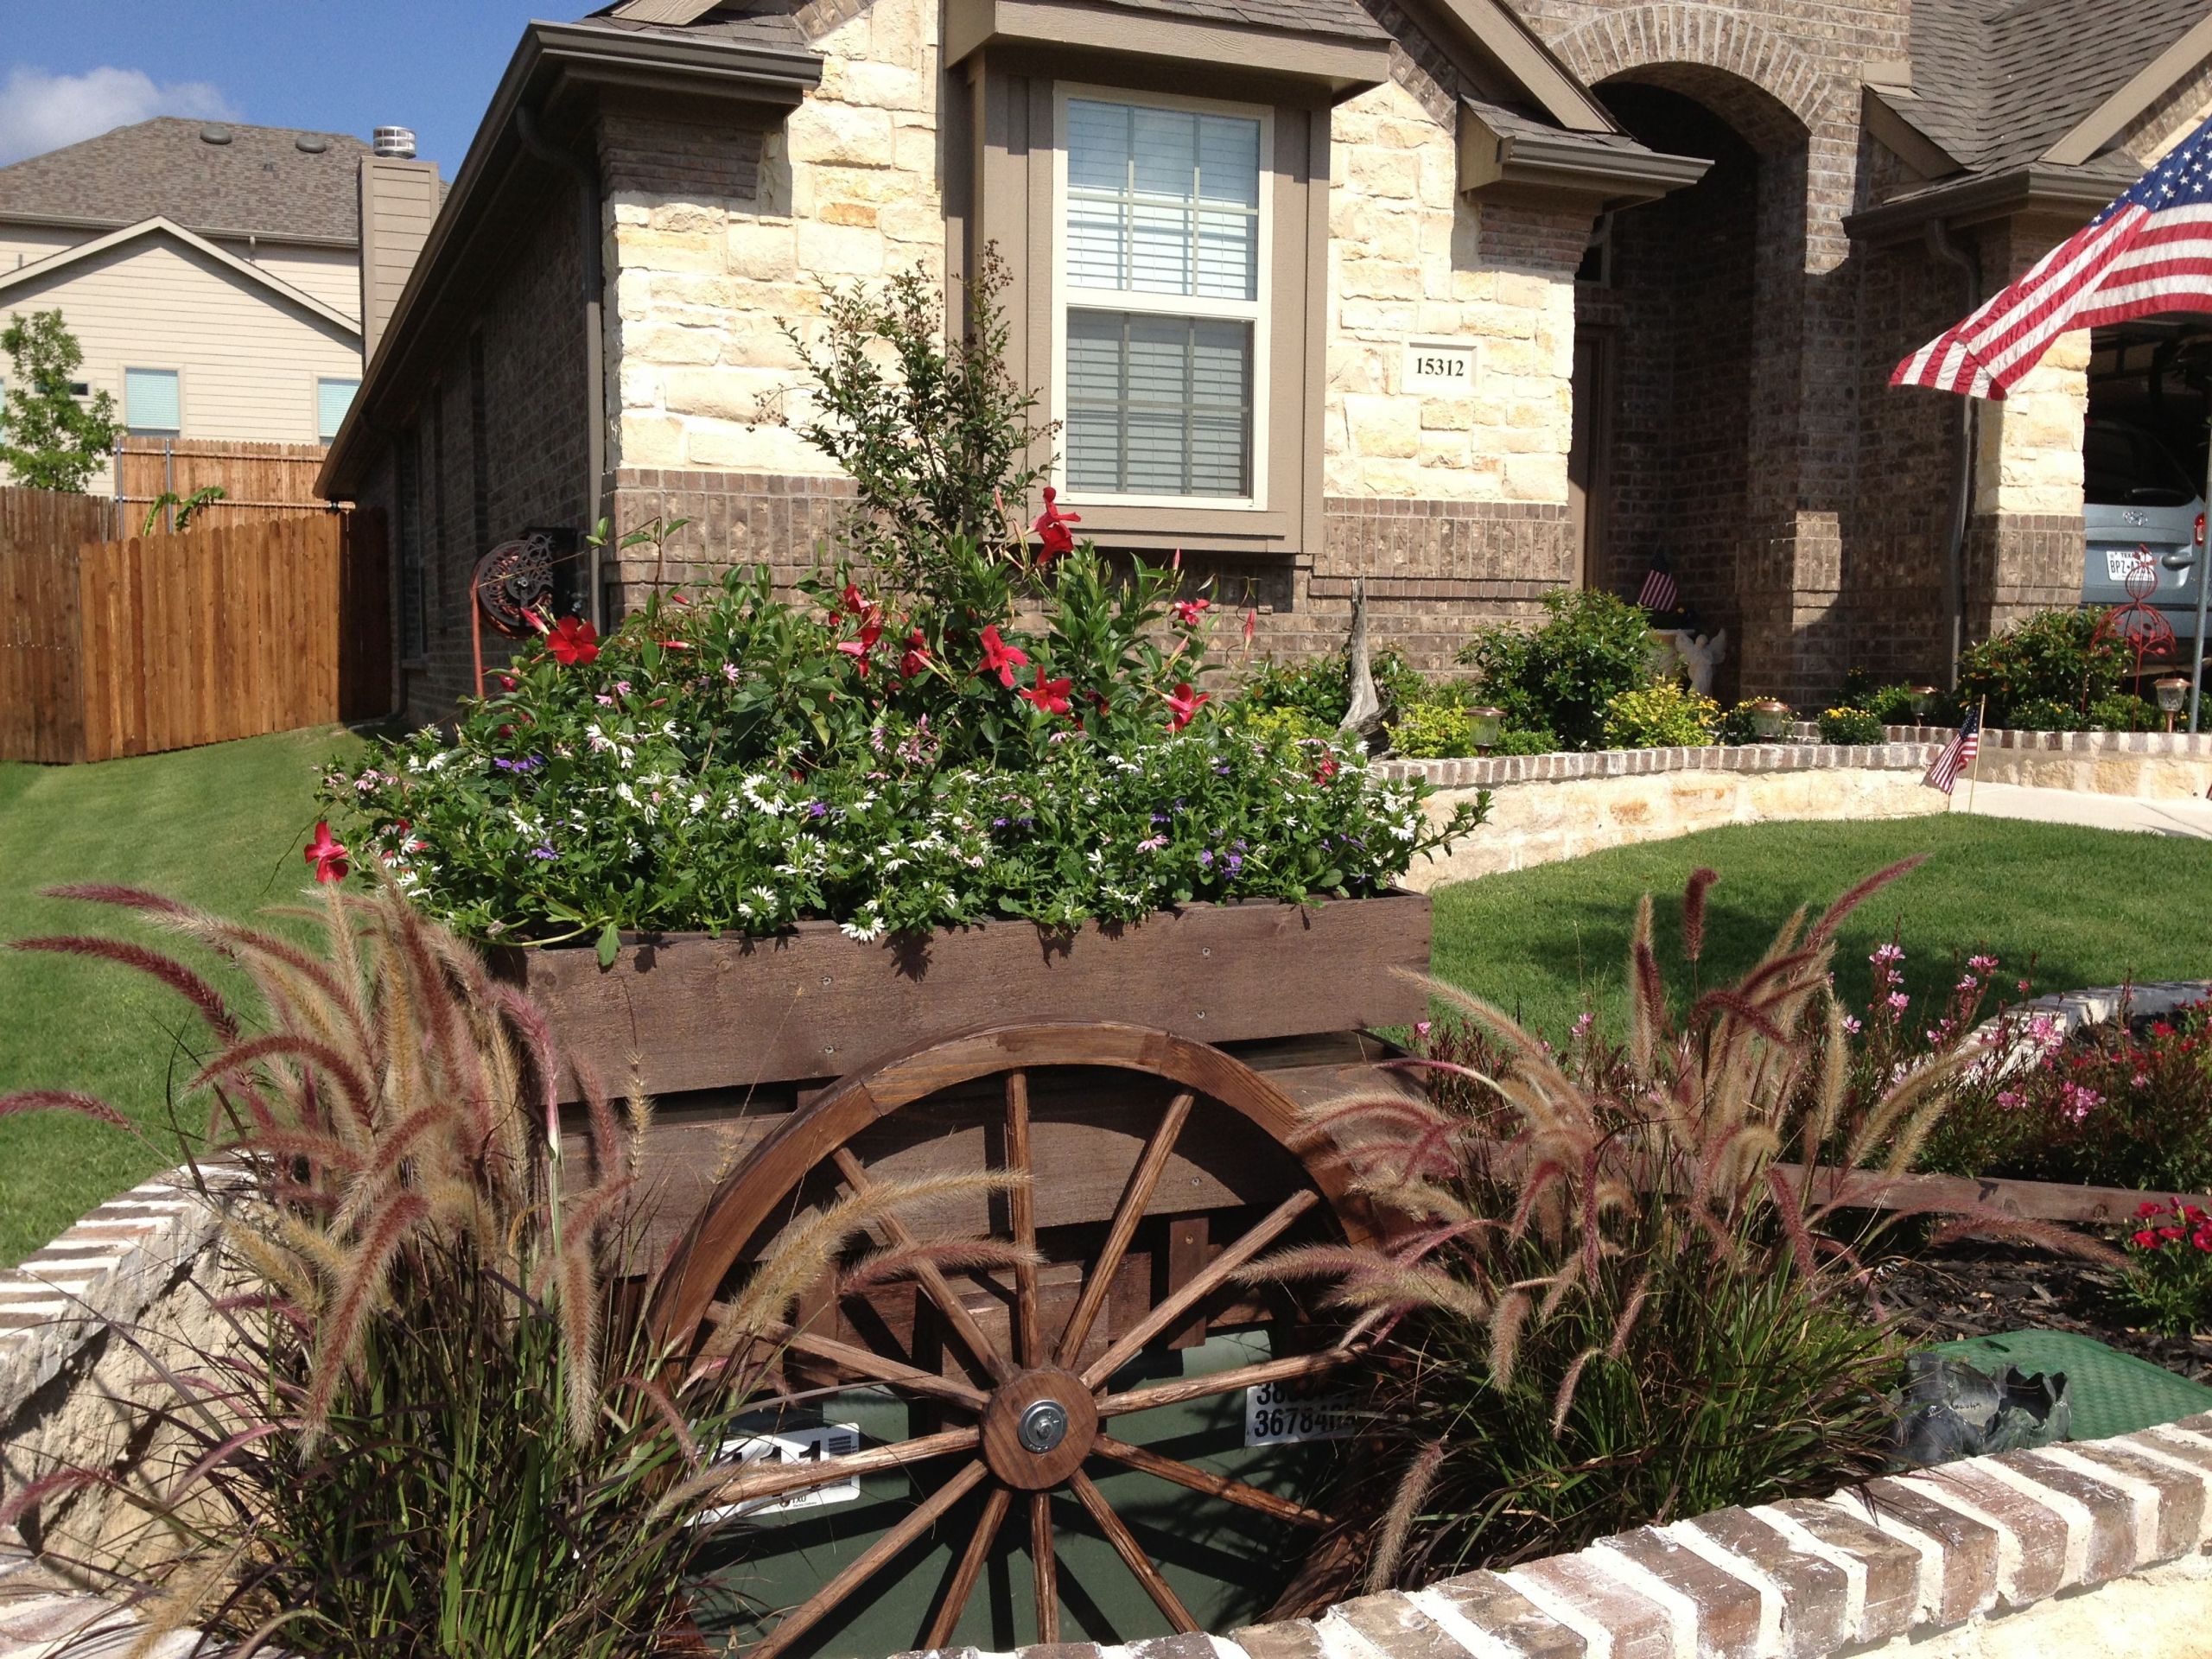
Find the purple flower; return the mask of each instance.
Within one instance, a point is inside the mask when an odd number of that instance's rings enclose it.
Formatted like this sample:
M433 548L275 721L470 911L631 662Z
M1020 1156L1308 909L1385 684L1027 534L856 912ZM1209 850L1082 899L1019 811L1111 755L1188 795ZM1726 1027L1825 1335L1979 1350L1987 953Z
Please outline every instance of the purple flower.
M1214 862L1214 855L1211 849L1201 849L1198 855L1198 861L1202 868L1211 869Z
M1227 864L1229 874L1233 877L1239 874L1243 859L1241 855L1233 853L1228 856Z
M808 803L808 811L810 817L817 820L829 816L830 809L826 802L818 799Z
M529 773L539 769L543 764L542 757L533 755L518 760L510 760L503 757L496 759L494 764L499 769L519 773Z
M549 843L543 843L531 849L531 856L543 861L550 861L557 858L558 855L556 849Z

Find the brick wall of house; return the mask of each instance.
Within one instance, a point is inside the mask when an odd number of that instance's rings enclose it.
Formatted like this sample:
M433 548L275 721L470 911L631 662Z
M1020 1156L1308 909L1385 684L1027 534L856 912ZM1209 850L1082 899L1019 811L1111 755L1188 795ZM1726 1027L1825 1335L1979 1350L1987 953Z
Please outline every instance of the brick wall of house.
M387 512L396 578L405 537L411 533L420 550L424 637L419 652L400 654L401 709L414 722L443 719L474 683L469 586L475 562L489 547L536 528L585 531L588 404L578 220L572 183L548 179L543 191L517 205L511 252L496 282L475 301L409 419L398 425L358 495ZM505 662L512 646L488 631L482 639L486 665ZM401 489L401 448L413 453L414 489ZM580 605L583 582L572 570L564 574ZM402 524L411 508L414 528Z

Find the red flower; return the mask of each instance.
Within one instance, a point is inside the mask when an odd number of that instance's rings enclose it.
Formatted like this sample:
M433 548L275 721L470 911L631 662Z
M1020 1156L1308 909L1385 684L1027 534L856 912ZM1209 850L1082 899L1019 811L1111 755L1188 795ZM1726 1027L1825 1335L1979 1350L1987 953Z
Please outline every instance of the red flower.
M1256 608L1249 608L1243 623L1243 642L1248 648L1253 641L1256 625Z
M1173 607L1178 625L1185 627L1197 627L1203 613L1211 607L1211 601L1202 599L1174 601Z
M2177 1226L2167 1226L2157 1230L2158 1237L2168 1241L2177 1240L2184 1236L2184 1230Z
M1314 782L1325 785L1335 777L1339 769L1339 765L1332 755L1325 754L1314 773Z
M843 588L842 597L842 608L846 612L855 615L863 615L869 607L856 585L849 582Z
M1043 491L1044 510L1033 526L1039 538L1039 563L1072 551L1074 544L1073 534L1066 526L1081 521L1081 515L1063 513L1056 505L1056 490L1048 485Z
M2139 1219L2147 1218L2162 1213L2164 1206L2153 1201L2146 1201L2139 1206L2136 1216Z
M304 859L314 869L315 880L319 883L342 881L349 873L348 849L332 836L327 821L317 823L315 836L303 851Z
M2191 1243L2201 1252L2212 1253L2212 1227L2199 1227L2191 1236Z
M866 613L858 635L854 639L839 642L836 650L855 658L859 672L864 678L869 672L869 656L884 631L880 613L870 607Z
M995 625L985 626L980 637L985 654L977 671L981 673L996 672L1003 687L1011 689L1014 684L1014 669L1029 664L1027 653L1004 643Z
M1166 696L1164 700L1171 712L1171 731L1180 731L1190 722L1201 705L1211 699L1210 694L1194 693L1187 682L1177 684L1173 692Z
M1036 680L1033 687L1021 689L1018 695L1040 709L1051 714L1065 715L1070 712L1069 691L1072 682L1067 678L1047 680L1044 668L1039 665L1035 671Z
M2138 1248L2145 1249L2155 1249L2160 1247L2158 1236L2152 1230L2139 1230L2133 1235L2132 1243Z
M910 631L906 649L899 659L899 671L902 678L912 678L924 671L932 660L925 647L925 635L918 626Z
M564 618L544 636L548 652L563 665L588 665L594 662L599 653L596 632L593 624L572 614Z

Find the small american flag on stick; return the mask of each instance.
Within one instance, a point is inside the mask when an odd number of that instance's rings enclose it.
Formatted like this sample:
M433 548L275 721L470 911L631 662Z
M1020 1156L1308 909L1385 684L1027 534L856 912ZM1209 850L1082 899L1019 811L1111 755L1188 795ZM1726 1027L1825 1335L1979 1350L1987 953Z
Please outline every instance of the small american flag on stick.
M2060 334L2174 310L2212 310L2212 120L2208 120L2082 230L1961 322L1898 363L1891 383L1998 399L2034 368Z
M1924 784L1949 796L1953 793L1958 778L1974 761L1978 753L1981 727L1981 713L1980 706L1967 711L1957 731L1934 760L1923 778Z
M1654 613L1671 612L1677 608L1680 597L1679 589L1664 554L1654 555L1637 598L1637 605Z

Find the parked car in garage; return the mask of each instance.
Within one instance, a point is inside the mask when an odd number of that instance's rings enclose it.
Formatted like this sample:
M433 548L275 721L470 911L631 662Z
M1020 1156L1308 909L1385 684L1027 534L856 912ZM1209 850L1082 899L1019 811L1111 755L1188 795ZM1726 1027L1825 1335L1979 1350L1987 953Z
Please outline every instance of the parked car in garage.
M2184 645L2195 639L2198 575L2206 543L2206 517L2201 480L2194 480L2154 434L2139 427L2112 420L2091 419L2084 440L2086 550L2082 606L2100 610L2127 602L2129 572L2147 564L2158 579L2148 600L2163 613Z

